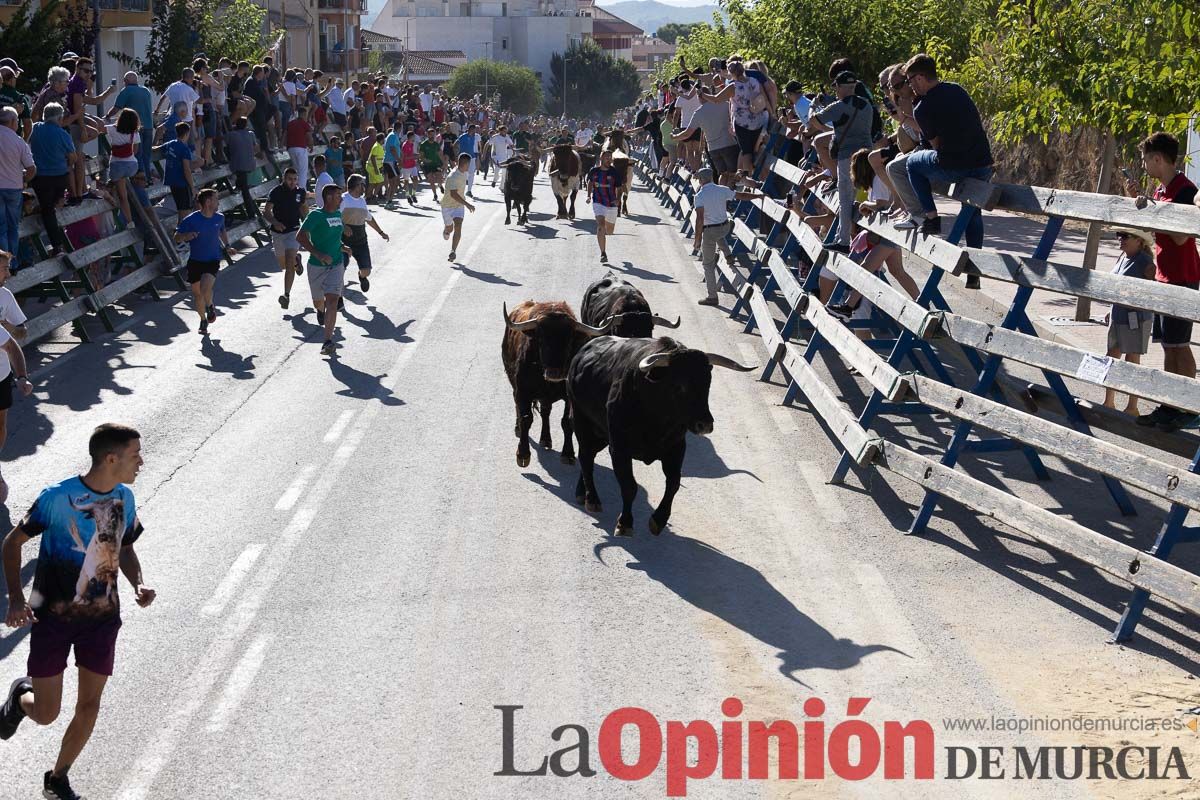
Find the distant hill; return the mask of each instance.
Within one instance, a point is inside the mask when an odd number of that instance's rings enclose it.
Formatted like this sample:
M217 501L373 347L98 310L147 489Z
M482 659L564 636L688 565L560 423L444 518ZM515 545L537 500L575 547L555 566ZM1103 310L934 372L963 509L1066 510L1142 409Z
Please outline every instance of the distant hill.
M682 6L670 5L654 0L624 0L613 4L602 4L606 10L645 30L647 34L653 33L660 26L671 23L711 22L713 13L720 9L715 5Z

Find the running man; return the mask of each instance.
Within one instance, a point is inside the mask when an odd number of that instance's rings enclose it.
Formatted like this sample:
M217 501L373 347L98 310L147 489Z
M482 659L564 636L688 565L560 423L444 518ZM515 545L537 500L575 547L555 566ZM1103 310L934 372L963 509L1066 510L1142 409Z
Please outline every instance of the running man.
M443 187L443 168L445 163L442 154L442 146L439 142L437 133L432 133L422 140L419 146L419 150L421 162L421 168L431 188L434 202L439 202L438 189Z
M458 167L446 179L441 204L441 209L444 225L443 236L444 240L452 240L448 261L453 262L456 257L456 251L461 239L461 227L465 215L464 208L474 212L476 207L463 196L469 181L468 174L472 167L475 159L469 154L463 153L458 156Z
M43 776L43 796L52 800L80 800L69 784L68 772L88 742L96 722L106 681L113 671L117 635L121 625L118 591L118 570L134 588L134 600L142 609L151 605L157 594L145 584L134 545L143 532L129 485L135 481L142 463L139 432L132 428L107 422L94 430L89 441L91 465L86 475L72 477L43 490L22 521L3 539L2 556L9 601L6 624L16 629L32 623L26 676L13 681L0 712L0 739L10 739L26 716L37 725L49 725L58 717L62 703L63 677L72 647L78 672L78 691L73 718L66 729L55 766ZM39 534L41 538L30 606L26 601L21 580L21 546Z
M298 258L299 249L297 234L302 220L308 212L307 194L299 183L298 169L289 165L285 170L282 184L276 186L269 194L263 213L270 227L272 244L278 264L284 275L284 292L279 298L280 306L285 310L289 307L291 289L296 275L303 271Z
M374 136L374 142L370 144L368 154L365 159L366 169L368 180L368 201L373 200L378 203L382 199L384 182L384 147L385 135L377 132Z
M322 190L322 207L309 212L302 223L297 237L300 247L311 254L309 265L308 279L318 323L324 328L325 338L321 353L329 356L335 352L334 336L339 301L343 293L346 258L351 249L343 245L343 222L340 210L342 195L340 188L330 185Z
M416 205L415 193L420 177L420 171L417 165L417 148L416 135L414 131L410 130L406 133L405 140L401 146L401 180L406 188L408 201L412 207Z
M342 196L340 207L344 229L343 242L349 249L349 256L357 262L360 290L365 295L370 289L369 277L372 270L372 263L365 226L370 225L386 243L390 237L378 225L369 210L364 196L366 185L366 178L358 173L349 177L347 193Z
M609 263L606 251L606 235L614 233L615 223L618 213L618 191L624 182L624 174L612 166L612 152L606 150L601 153L599 164L590 171L587 177L587 188L592 200L592 206L596 221L596 234L599 246L601 263Z
M383 172L386 179L387 189L386 204L391 205L397 190L401 184L401 166L402 152L401 138L402 122L395 122L392 131L388 133L383 145L384 154L383 163Z
M492 159L496 167L492 179L491 185L495 188L498 179L503 187L502 165L511 159L514 153L514 141L508 134L507 126L501 125L494 136L490 137L487 147L491 151Z
M218 212L219 195L215 188L204 188L197 194L198 209L180 221L174 235L175 243L191 242L187 268L187 280L191 286L195 307L200 317L199 333L203 336L208 334L208 324L215 322L217 314L213 302L213 292L221 258L228 246L223 214Z

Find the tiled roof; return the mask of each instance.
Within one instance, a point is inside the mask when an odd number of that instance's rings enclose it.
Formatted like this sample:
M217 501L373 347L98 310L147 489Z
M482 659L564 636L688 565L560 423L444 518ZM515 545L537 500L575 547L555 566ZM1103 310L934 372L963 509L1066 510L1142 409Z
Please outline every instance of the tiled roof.
M405 72L411 77L441 75L449 75L454 68L452 65L427 57L424 52L411 51L404 54L403 62Z

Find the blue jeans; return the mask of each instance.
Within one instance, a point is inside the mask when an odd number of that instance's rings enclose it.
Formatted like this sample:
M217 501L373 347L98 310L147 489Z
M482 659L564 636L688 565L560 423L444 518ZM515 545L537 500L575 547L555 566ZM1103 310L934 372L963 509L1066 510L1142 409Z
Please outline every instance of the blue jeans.
M148 137L144 134L146 129L143 129L143 136L140 143L137 158L140 169L148 183L153 176L151 169L152 144L153 130Z
M18 189L0 189L0 246L12 254L10 267L14 272L18 267L19 237L19 230L23 201L22 191Z
M931 181L955 182L968 178L973 178L986 181L990 179L994 171L991 166L968 169L945 169L939 165L937 150L921 150L908 154L905 165L910 183L926 214L936 214L936 208L931 187ZM965 244L970 247L982 247L984 227L981 211L973 214L965 232Z

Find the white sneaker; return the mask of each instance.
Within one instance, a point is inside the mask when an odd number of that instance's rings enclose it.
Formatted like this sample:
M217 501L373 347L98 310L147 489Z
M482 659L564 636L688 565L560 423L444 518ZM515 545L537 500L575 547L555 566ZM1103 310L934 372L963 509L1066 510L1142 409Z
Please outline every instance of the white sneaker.
M894 228L897 230L915 230L920 228L923 221L910 215L899 222L895 223Z

